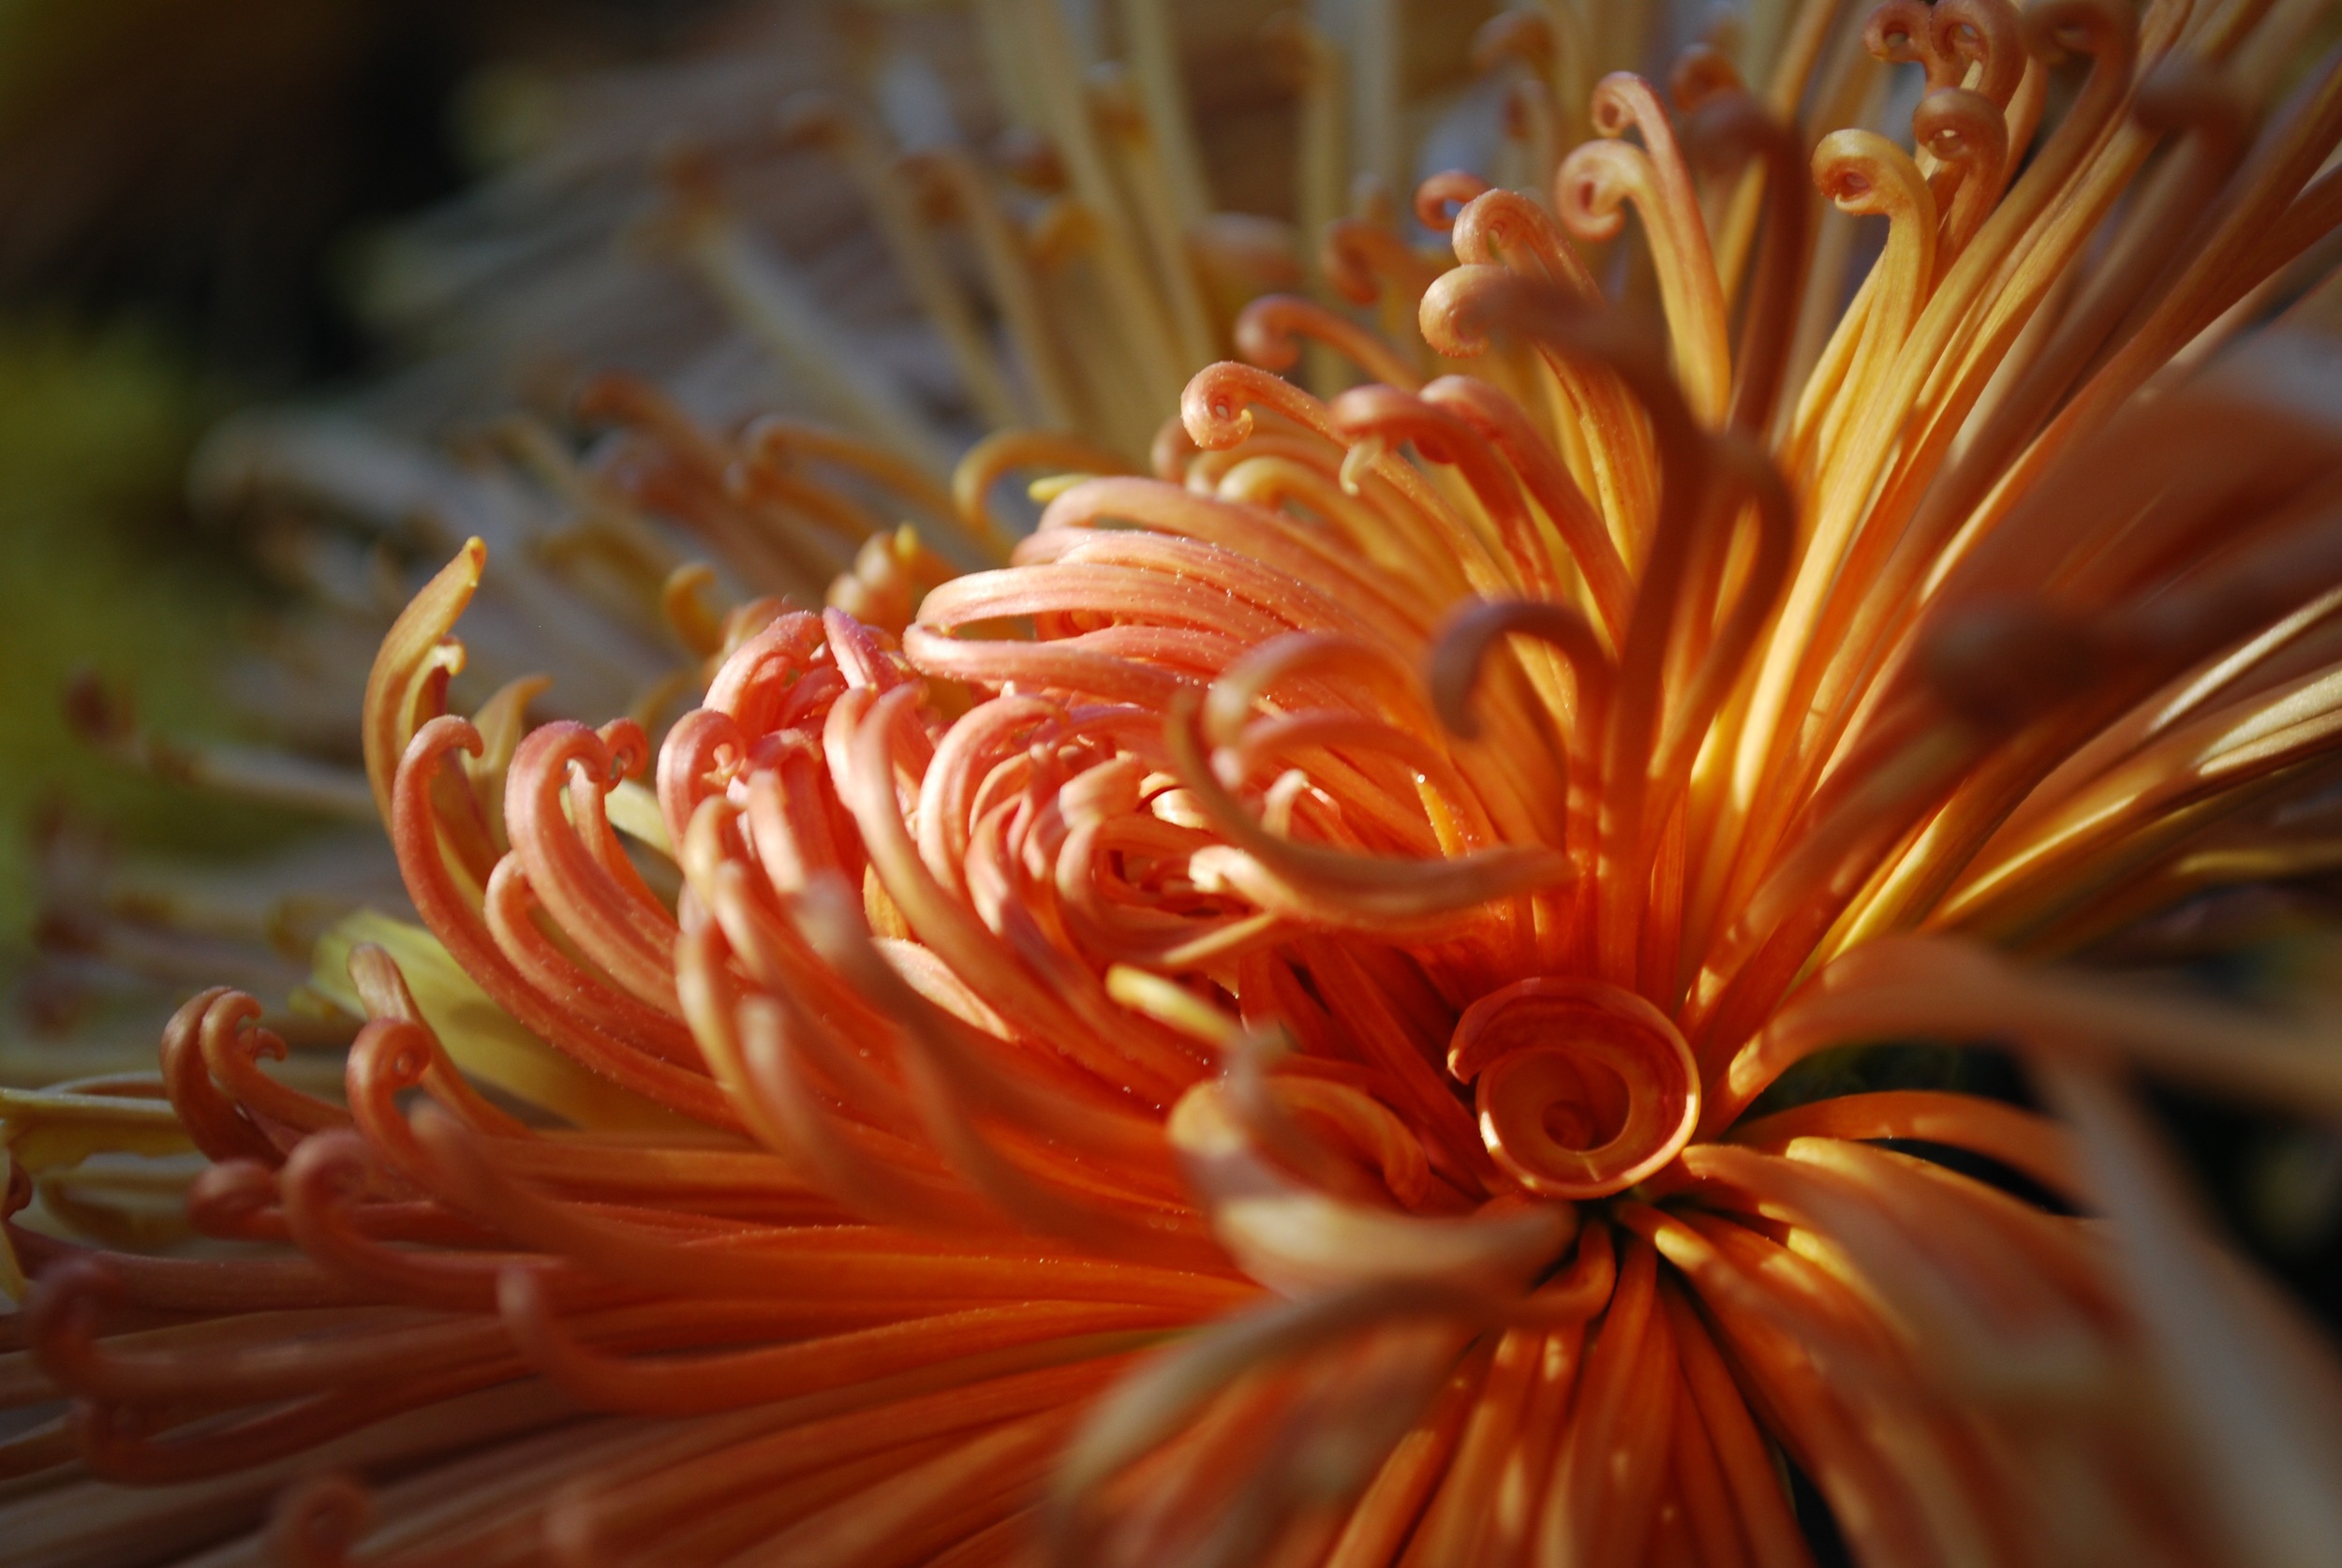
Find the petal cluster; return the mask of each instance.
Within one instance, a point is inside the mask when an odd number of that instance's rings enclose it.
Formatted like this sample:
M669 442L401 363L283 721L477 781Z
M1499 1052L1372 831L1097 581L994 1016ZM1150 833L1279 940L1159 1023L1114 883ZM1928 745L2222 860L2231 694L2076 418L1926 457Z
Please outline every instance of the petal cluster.
M689 711L526 726L526 685L455 712L456 629L490 569L475 538L413 599L379 645L363 700L366 776L417 920L344 921L319 977L360 1017L337 1095L272 1074L289 1046L249 995L205 990L169 1027L159 1084L88 1082L11 1099L7 1247L37 1287L0 1355L7 1404L72 1403L0 1443L7 1472L51 1475L16 1519L60 1560L116 1529L190 1549L279 1496L266 1546L295 1562L583 1561L1802 1564L1819 1501L1860 1561L1880 1564L2300 1561L2334 1519L2333 1360L2206 1235L2123 1081L2132 1069L2260 1104L2342 1113L2342 1067L2319 1025L2063 964L2202 891L2316 862L2342 732L2342 368L2305 344L2218 348L2335 219L2342 77L2326 68L2247 140L2284 38L2256 7L1890 0L1821 68L1826 7L1774 42L1780 91L1751 92L1723 49L1689 56L1671 96L1623 71L1559 92L1574 7L1524 7L1490 27L1533 194L1447 171L1416 192L1418 247L1386 211L1335 224L1313 295L1267 295L1217 318L1178 250L1159 80L1091 114L1045 59L1033 86L1102 290L1140 313L1070 358L1114 403L1085 425L1046 308L986 249L1022 388L973 330L949 273L909 267L983 405L1039 397L1064 429L979 441L946 489L857 362L832 367L869 441L776 419L717 436L645 385L605 379L589 403L623 428L593 492L673 520L774 590L713 614L690 568L662 577L661 613L694 655ZM20 1218L89 1151L170 1152L200 1154L186 1213L216 1255L159 1255L64 1240ZM2031 1101L1902 1087L1811 1099L1784 1078L1829 1046L1905 1039L2015 1050ZM1853 119L1875 59L1923 67L1908 150ZM990 492L1011 471L1043 472L1036 525L1006 543ZM913 169L996 220L981 170L939 154ZM753 295L704 190L693 254ZM1877 259L1840 305L1852 217L1886 220ZM867 164L868 132L836 117L797 125ZM1555 155L1563 114L1593 136Z

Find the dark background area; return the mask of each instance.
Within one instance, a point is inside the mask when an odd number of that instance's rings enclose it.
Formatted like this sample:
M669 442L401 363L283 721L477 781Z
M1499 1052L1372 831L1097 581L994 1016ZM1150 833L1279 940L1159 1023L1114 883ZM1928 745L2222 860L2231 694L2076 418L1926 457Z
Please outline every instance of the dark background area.
M371 229L453 192L475 169L481 148L467 145L466 95L501 71L558 69L653 57L676 46L718 7L710 0L242 0L229 7L196 0L27 0L0 29L0 309L64 314L83 322L128 314L163 332L173 348L249 390L274 390L363 367L367 351L336 283L338 256Z

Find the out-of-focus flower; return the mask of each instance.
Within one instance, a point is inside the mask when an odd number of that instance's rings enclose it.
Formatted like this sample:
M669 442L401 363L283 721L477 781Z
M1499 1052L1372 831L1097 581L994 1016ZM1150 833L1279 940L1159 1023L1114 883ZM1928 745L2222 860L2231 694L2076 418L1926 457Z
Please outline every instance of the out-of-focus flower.
M52 950L74 948L76 918L60 892L75 881L88 844L62 822L62 804L105 818L125 841L195 849L251 841L255 815L127 775L82 747L57 697L77 675L90 693L143 676L149 696L191 727L218 721L221 705L199 673L207 652L230 640L255 608L246 585L170 536L167 520L199 422L200 402L182 363L141 332L87 333L21 320L0 330L0 472L7 477L0 510L0 662L12 677L0 700L0 753L10 759L0 794L0 964L11 969L40 919ZM71 956L51 958L22 998L41 1025L58 1025L72 1005ZM42 1082L44 1051L11 1033L0 1050L0 1083ZM141 1038L120 1065L148 1067L154 1018L125 1019ZM49 1068L95 1059L89 1056L48 1059Z
M899 158L852 95L797 107L771 132L839 159L945 351L944 392L844 333L798 269L763 250L711 145L668 149L660 234L851 434L773 414L725 435L637 374L594 380L575 411L615 431L581 454L542 422L497 427L507 466L453 471L346 426L245 431L213 465L264 493L432 517L452 555L380 640L363 697L364 779L214 752L173 764L240 787L371 802L420 923L355 912L319 943L309 1010L361 1019L337 1099L264 1072L287 1045L246 994L206 990L168 1028L161 1072L8 1096L10 1249L36 1284L1 1385L12 1405L72 1404L7 1441L12 1538L41 1562L185 1554L275 1516L225 1553L303 1561L1801 1563L1811 1559L1778 1459L1793 1461L1864 1562L2314 1563L2342 1528L2342 1383L2326 1347L2208 1233L2126 1074L2330 1118L2342 1108L2331 1006L2254 1010L2063 958L2218 945L2200 895L2329 865L2342 696L2342 368L2322 346L2244 330L2304 291L2294 269L2342 215L2342 69L2296 66L2314 7L1893 0L1856 24L1823 6L1718 27L1658 91L1607 64L1642 35L1558 3L1500 14L1476 41L1495 85L1421 115L1400 81L1401 7L1355 5L1343 39L1282 22L1301 81L1296 212L1332 222L1316 255L1277 226L1214 221L1160 4L1118 9L1128 71L1091 73L1055 4L985 5L1013 159L936 139ZM1822 1047L1894 1039L2014 1047L2038 1105L1911 1087L1759 1101ZM157 1256L150 1193L191 1147L187 1220L230 1250ZM920 67L876 29L855 44L874 102ZM1910 152L1880 130L1886 61L1915 65ZM302 529L285 536L326 597L363 564ZM601 725L526 722L541 665ZM1039 525L1012 544L997 481L1033 473ZM1510 183L1408 166L1416 129ZM463 717L449 694L476 655L511 676ZM1876 259L1846 288L1859 216L1887 220ZM1049 426L988 435L947 470L958 423Z
M231 17L194 0L16 0L0 18L0 199L13 217L0 246L0 295L9 302L162 318L205 353L208 369L273 383L335 365L354 347L316 254L338 229L412 205L454 178L463 151L441 115L466 65L555 48L572 63L655 44L705 20L708 7L692 0L649 8L585 0L239 0Z

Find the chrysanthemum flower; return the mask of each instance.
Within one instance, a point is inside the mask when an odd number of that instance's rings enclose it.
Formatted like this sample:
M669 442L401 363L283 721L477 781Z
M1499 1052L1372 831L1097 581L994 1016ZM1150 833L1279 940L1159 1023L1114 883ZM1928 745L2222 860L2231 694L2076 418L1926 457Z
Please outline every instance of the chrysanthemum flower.
M207 1561L435 1562L1794 1564L1812 1561L1783 1460L1810 1480L1856 1558L1870 1563L2313 1563L2342 1530L2342 1384L2323 1346L2212 1239L2122 1080L2130 1068L2254 1103L2342 1111L2342 1061L2318 1027L2055 962L2216 886L2290 874L2329 854L2342 693L2342 374L2323 350L2275 337L2214 357L2339 215L2342 73L2293 68L2305 17L2287 6L1899 0L1836 32L1826 6L1692 55L1667 102L1632 74L1580 82L1570 7L1505 13L1486 43L1552 72L1512 78L1509 159L1534 191L1443 172L1416 194L1435 261L1387 214L1346 219L1321 272L1382 323L1297 295L1216 317L1158 75L1086 102L1035 6L1020 78L1069 195L988 276L1009 358L966 312L942 323L976 403L1034 397L1066 431L986 439L944 490L858 361L830 392L874 440L771 420L719 439L640 382L607 381L590 401L630 433L581 483L620 575L665 569L613 496L690 526L752 582L818 577L822 544L770 525L796 514L860 544L822 610L764 596L714 616L687 570L666 607L706 661L690 712L526 727L526 684L451 713L457 623L492 565L475 540L417 596L379 647L364 696L365 766L421 928L373 914L336 926L318 983L363 1017L338 1101L273 1079L259 1003L221 988L188 1001L163 1042L163 1102L111 1080L9 1100L14 1212L90 1150L200 1150L189 1217L241 1250L194 1257L97 1250L11 1222L7 1239L37 1286L0 1370L8 1403L72 1406L6 1441L12 1549L41 1562L171 1556L274 1519ZM1758 1101L1820 1048L1885 1039L2015 1047L2037 1105L1920 1088ZM717 192L688 172L684 243L763 309ZM1876 57L1923 67L1912 145L1867 128ZM979 229L1002 218L973 159L937 153L913 170ZM1841 213L1886 219L1876 260L1841 306L1848 224L1809 210L1806 171ZM1024 269L1052 244L1089 246L1095 297L1044 300ZM1041 472L1039 526L1004 548L986 496L1008 471ZM1245 360L1177 374L1223 330ZM1595 137L1554 161L1555 127L1582 113Z

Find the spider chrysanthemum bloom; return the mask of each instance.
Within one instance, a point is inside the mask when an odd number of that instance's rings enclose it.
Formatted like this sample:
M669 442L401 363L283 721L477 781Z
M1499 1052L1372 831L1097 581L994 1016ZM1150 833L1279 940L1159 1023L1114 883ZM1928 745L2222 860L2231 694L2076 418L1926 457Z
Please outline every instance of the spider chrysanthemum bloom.
M163 1043L164 1107L121 1082L11 1100L21 1170L186 1137L211 1161L187 1195L196 1227L263 1256L104 1253L11 1223L7 1240L37 1284L0 1388L72 1409L7 1441L13 1525L46 1561L192 1552L286 1492L271 1527L205 1561L1253 1563L1796 1564L1810 1559L1779 1458L1798 1467L1866 1563L2311 1562L2335 1535L2337 1376L2325 1351L2188 1220L2186 1193L2119 1083L2127 1064L2258 1102L2342 1111L2335 1053L2313 1027L2052 964L2205 891L2329 855L2342 699L2342 377L2320 350L2274 339L2205 362L2341 214L2342 72L2292 66L2305 14L2285 6L1896 0L1840 37L1824 7L1739 48L1692 55L1668 103L1638 76L1573 77L1566 6L1505 14L1490 43L1552 70L1514 83L1511 145L1534 191L1440 173L1416 198L1438 260L1375 216L1344 219L1322 274L1380 308L1380 333L1321 300L1266 297L1223 321L1178 246L1159 81L1085 103L1047 48L1022 62L1073 202L996 262L1001 334L1036 356L1001 397L1063 395L1065 432L982 442L947 493L868 381L834 389L882 445L773 420L721 440L631 382L594 394L630 435L593 478L779 584L821 555L763 525L790 510L865 542L821 610L763 597L717 621L670 578L672 617L705 657L696 704L652 747L641 719L525 726L526 685L446 711L484 550L467 545L391 629L366 684L364 759L421 929L374 915L337 927L319 980L363 1016L338 1102L271 1078L257 1001L219 989L188 1002ZM1823 1046L1896 1039L2016 1046L2042 1108L1932 1089L1862 1091L1744 1115L1787 1069ZM1860 127L1874 55L1923 67L1912 145ZM743 281L719 199L689 172L682 228L712 271ZM1088 248L1098 303L1018 289L1045 242ZM1011 468L1045 472L1038 527L1003 546L984 500ZM1224 333L1246 360L1200 369L1129 473L1183 348ZM1887 233L1843 309L1845 224L1816 222L1810 188ZM931 154L912 173L989 213L973 160ZM971 572L868 516L882 503L993 564ZM970 366L1002 367L967 318L944 327ZM1579 114L1595 137L1557 160L1543 149Z

